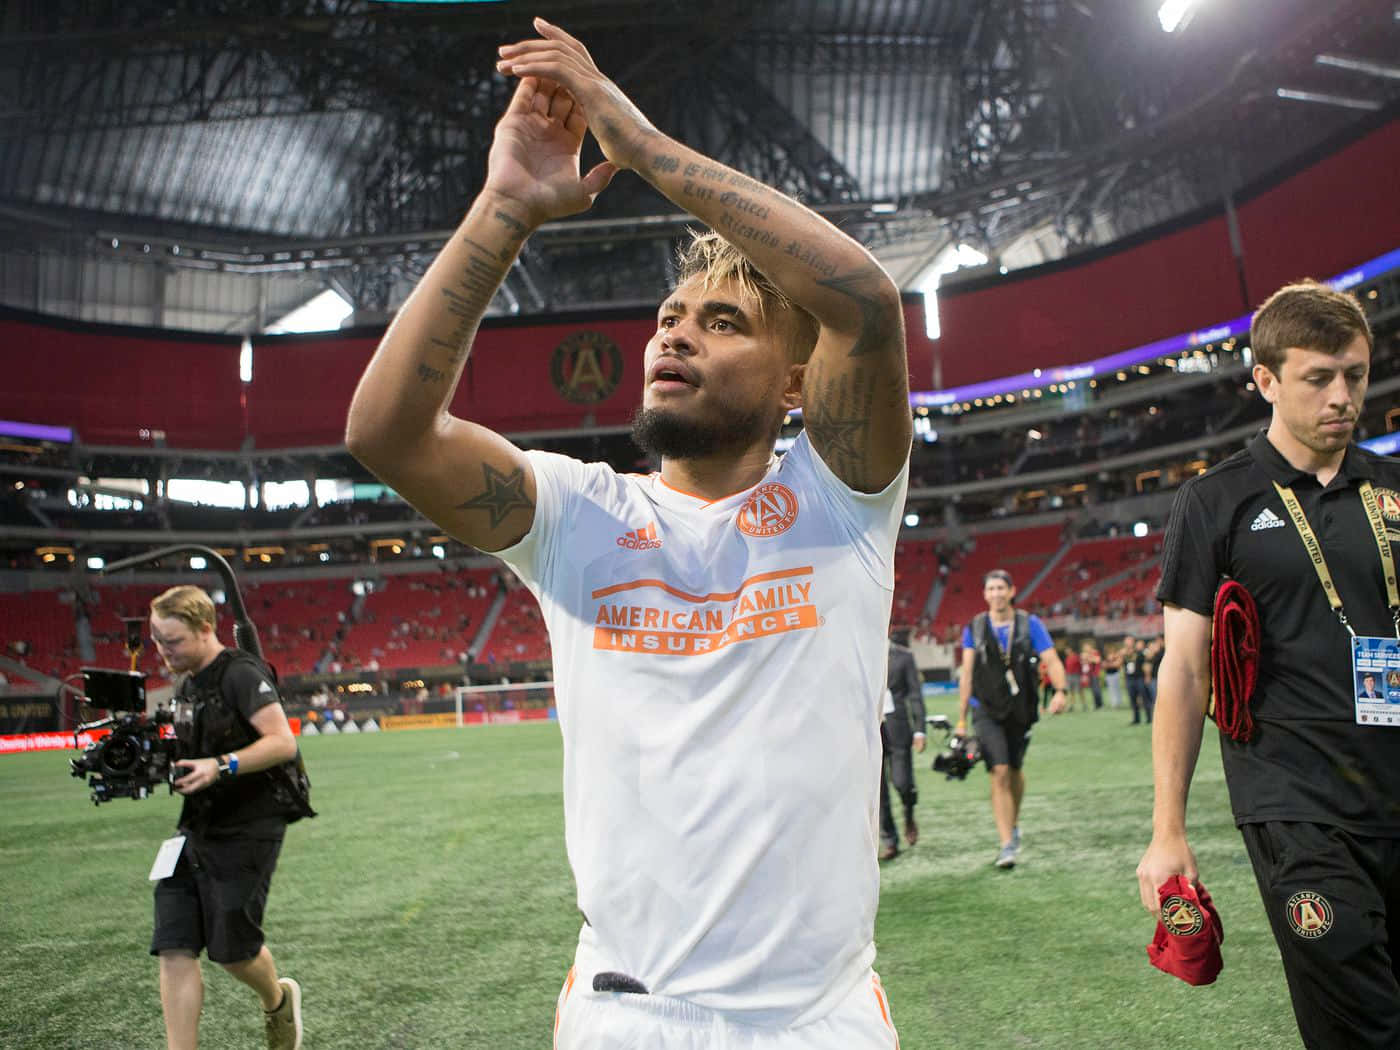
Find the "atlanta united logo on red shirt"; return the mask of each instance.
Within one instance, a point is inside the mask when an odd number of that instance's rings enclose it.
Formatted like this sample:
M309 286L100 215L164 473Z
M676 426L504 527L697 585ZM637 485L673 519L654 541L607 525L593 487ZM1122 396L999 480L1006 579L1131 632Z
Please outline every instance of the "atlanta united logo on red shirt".
M1191 901L1179 895L1171 895L1161 904L1161 920L1167 933L1176 936L1192 936L1200 932L1204 925L1204 917L1199 907Z
M778 482L769 482L759 486L750 496L740 510L736 520L737 528L745 534L757 538L771 537L786 531L796 521L798 514L798 501L791 489Z

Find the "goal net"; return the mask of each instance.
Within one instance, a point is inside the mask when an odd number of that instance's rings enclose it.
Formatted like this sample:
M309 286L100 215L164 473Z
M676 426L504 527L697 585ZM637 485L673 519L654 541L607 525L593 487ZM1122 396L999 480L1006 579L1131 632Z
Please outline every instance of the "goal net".
M553 682L462 686L455 690L455 713L458 726L474 724L504 724L552 718L555 705Z

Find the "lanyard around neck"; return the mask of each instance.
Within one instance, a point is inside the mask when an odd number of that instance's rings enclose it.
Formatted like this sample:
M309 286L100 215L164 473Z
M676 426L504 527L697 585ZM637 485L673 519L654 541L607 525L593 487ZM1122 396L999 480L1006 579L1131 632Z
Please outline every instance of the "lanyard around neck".
M1356 636L1344 611L1343 604L1327 564L1319 541L1307 520L1300 503L1290 488L1274 482L1274 487L1279 494L1306 549L1330 606L1351 635ZM1359 487L1362 502L1380 557L1385 578L1387 598L1397 636L1400 640L1400 589L1397 585L1395 562L1373 487L1369 481L1364 481Z
M997 633L998 625L993 622L988 613L988 625L995 643L1002 653L1004 660L1009 662L1009 657L1014 639L1014 632L1016 620L1014 609L1013 616L1007 627L1007 638L1004 647Z

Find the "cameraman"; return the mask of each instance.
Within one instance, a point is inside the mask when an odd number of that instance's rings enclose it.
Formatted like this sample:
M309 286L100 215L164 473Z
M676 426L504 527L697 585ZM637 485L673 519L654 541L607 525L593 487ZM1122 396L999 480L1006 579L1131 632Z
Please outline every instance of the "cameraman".
M216 637L216 607L206 592L195 586L176 586L151 602L150 634L169 670L182 676L177 691L176 729L182 753L201 757L178 759L175 789L185 797L177 831L185 840L172 874L156 883L154 932L150 952L160 958L160 989L169 1050L192 1050L197 1046L203 989L200 950L257 993L264 1012L268 1047L272 1050L299 1050L302 1038L299 985L290 978L279 978L260 929L269 887L288 822L298 816L287 787L273 775L274 768L297 758L297 747L268 667L250 654L223 646Z
M1048 633L1038 617L1014 610L1015 589L1009 572L997 568L984 576L984 597L989 611L977 615L963 633L959 691L960 706L956 734L965 735L969 706L973 709L974 726L991 779L991 801L1001 846L994 863L1001 869L1013 868L1018 858L1020 843L1018 817L1025 786L1022 764L1034 722L1038 720L1037 688L1038 682L1037 662L1043 665L1054 692L1048 709L1053 716L1062 712L1067 705L1065 671Z

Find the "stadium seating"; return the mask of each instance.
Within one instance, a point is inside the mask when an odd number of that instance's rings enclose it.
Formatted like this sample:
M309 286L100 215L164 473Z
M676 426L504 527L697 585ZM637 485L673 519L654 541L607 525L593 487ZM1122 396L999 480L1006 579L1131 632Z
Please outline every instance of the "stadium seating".
M50 675L66 674L76 670L78 664L74 613L70 591L47 590L12 594L0 594L0 655ZM6 677L14 680L20 676L15 672L6 669Z
M478 656L480 662L497 666L518 662L546 661L550 659L550 649L541 611L532 593L522 586L509 591L499 616L489 636L481 646Z
M1099 582L1134 568L1154 564L1161 547L1162 534L1151 534L1145 537L1124 536L1091 538L1077 541L1057 564L1050 574L1026 599L1029 605L1042 612L1076 611L1080 600Z
M946 640L950 633L959 631L976 614L986 608L982 595L982 580L987 571L1000 568L1009 572L1018 587L1026 586L1064 543L1063 526L1059 524L985 533L974 538L974 546L949 574L946 588L935 619L932 635L939 640Z
M382 668L430 666L456 663L473 639L496 593L491 582L492 570L483 568L446 574L428 573L391 577L366 597L357 620L347 629L339 647L338 659L346 668L370 666L372 661Z
M929 540L905 540L897 544L895 566L896 583L892 609L891 624L897 626L915 625L921 619L933 585L938 576L940 563L936 544Z

